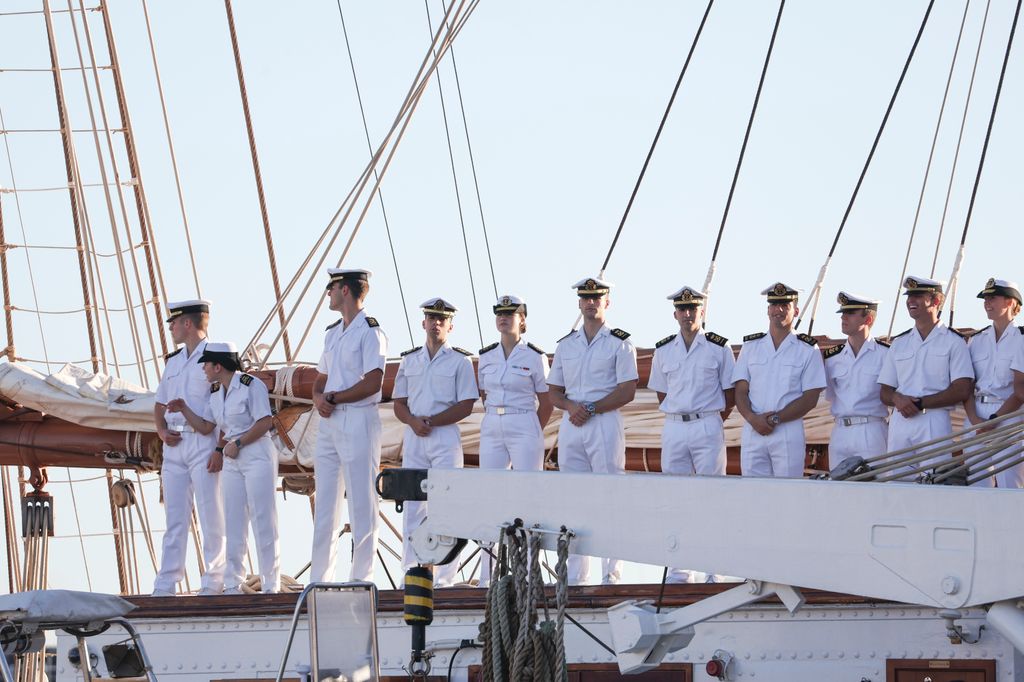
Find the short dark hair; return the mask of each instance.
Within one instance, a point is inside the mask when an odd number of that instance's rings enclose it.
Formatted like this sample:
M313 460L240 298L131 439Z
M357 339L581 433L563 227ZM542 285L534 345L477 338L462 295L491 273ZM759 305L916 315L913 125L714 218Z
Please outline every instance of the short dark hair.
M206 332L209 322L209 313L203 312L199 312L195 313L182 313L178 319L187 320L191 323L193 327L202 332Z
M360 303L364 301L369 291L369 284L366 280L354 279L343 279L339 281L339 286L347 286L349 289L353 297Z

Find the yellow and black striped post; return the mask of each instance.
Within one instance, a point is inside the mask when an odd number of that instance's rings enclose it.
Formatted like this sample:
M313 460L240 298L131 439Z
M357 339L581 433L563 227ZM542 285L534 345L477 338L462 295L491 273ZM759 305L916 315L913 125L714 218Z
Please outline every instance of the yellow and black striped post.
M404 587L404 621L412 627L412 657L410 670L423 661L423 653L426 647L425 627L433 621L433 583L432 568L423 566L415 566L406 571Z

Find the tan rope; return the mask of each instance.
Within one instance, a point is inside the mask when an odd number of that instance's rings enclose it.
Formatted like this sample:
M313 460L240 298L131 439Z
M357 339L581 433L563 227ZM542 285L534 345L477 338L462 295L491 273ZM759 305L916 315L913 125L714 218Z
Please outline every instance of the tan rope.
M93 590L91 579L91 575L88 558L82 536L82 530L74 483L71 478L71 471L69 467L65 467L65 471L68 477L67 481L71 500L73 513L79 538L79 542L83 565L89 591Z
M12 309L10 301L10 288L6 248L0 248L0 280L2 280L7 345L4 351L7 356L9 362L13 362L15 355L15 348ZM3 208L2 198L0 198L0 245L6 242L4 229Z

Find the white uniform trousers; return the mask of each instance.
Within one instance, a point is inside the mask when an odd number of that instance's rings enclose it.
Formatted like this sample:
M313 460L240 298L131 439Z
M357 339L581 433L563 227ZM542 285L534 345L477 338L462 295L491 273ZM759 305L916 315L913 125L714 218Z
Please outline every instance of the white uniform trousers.
M860 457L867 458L887 452L888 425L883 419L874 419L860 424L843 425L840 419L836 419L832 429L829 444L829 469L833 470L844 460L851 457Z
M181 442L175 446L164 445L161 478L166 519L166 530L162 544L161 566L154 583L154 591L175 592L177 583L184 578L186 571L185 563L194 497L202 535L203 558L206 568L200 585L217 593L222 590L225 570L225 544L224 513L219 474L207 472L208 459L216 446L216 438L192 432L183 432Z
M726 474L726 450L723 424L720 413L709 413L701 418L686 422L667 414L662 432L661 469L664 473L679 475L695 475L722 476ZM678 568L670 568L665 582L672 583L687 583L695 581L695 577L689 570Z
M899 412L894 410L890 418L887 449L890 452L912 447L933 439L949 435L952 431L950 411L946 409L930 409L909 419L902 416ZM910 468L905 466L882 475L906 473ZM912 454L908 452L898 456L902 457Z
M316 491L310 582L334 582L338 548L338 533L341 526L341 506L346 494L349 520L352 537L352 560L350 580L372 582L378 539L378 518L379 500L374 485L380 467L381 447L381 425L377 404L357 407L337 406L331 418L322 420L314 453L314 468Z
M981 487L990 487L995 486L1012 489L1024 488L1024 461L974 484ZM1021 456L1021 453L1010 454L1024 443L1019 441L989 457L993 462L992 467L985 467L990 471L999 468ZM982 419L986 419L1001 408L1002 403L983 403L976 400L975 404L976 412ZM1020 422L1019 418L1002 421L995 427L1007 426L1012 422ZM966 448L965 454L969 455L980 448ZM1004 456L1008 457L1001 461L994 461ZM977 472L972 471L972 476Z
M407 426L403 438L402 467L407 468L432 469L448 469L463 467L463 456L460 433L457 424L433 427L429 436L423 437L418 436ZM428 513L428 502L406 501L402 512L403 520L403 571L418 564L411 542L411 533L422 524ZM459 561L457 556L452 562L434 567L434 582L436 587L446 587L455 584Z
M741 439L741 472L743 476L796 478L803 478L806 454L804 429L802 419L779 424L768 436L759 435L748 422L744 424Z
M539 471L543 469L544 449L544 439L536 411L525 411L518 414L507 413L503 415L487 412L482 421L480 434L479 457L479 469L506 469L511 468L518 471ZM482 546L481 553L479 587L487 587L490 583L492 567L491 555L488 550L493 551L491 545Z
M251 520L255 543L262 593L280 592L280 558L276 504L276 488L278 468L277 452L269 436L264 436L257 441L243 447L236 458L224 458L224 466L221 475L224 501L226 538L226 569L224 582L227 588L237 588L245 579L244 560L248 544L249 526Z
M564 413L559 429L558 446L559 470L572 472L623 473L625 469L625 450L624 421L620 412L616 410L611 412L595 414L580 428L570 423L568 414ZM570 585L587 584L589 579L590 565L589 556L570 555L568 562L568 579ZM602 584L616 584L622 578L622 561L618 559L602 558Z

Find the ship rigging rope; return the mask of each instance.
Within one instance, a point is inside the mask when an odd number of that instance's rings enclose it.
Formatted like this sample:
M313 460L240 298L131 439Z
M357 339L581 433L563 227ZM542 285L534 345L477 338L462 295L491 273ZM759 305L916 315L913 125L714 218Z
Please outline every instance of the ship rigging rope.
M202 298L202 293L191 236L190 227L187 214L176 156L158 62L148 9L147 0L142 0L142 7L148 43L162 115L165 133L175 184L179 208L181 214L183 229L193 277L195 285L197 298ZM161 272L160 277L160 284L163 295L166 301L166 293Z
M452 0L445 14L446 23L451 28L444 34L439 26L402 105L390 129L357 181L322 233L319 239L261 325L248 345L247 350L256 344L269 325L270 321L298 281L337 221L338 223L286 319L286 328L297 311L343 228L347 223L370 179L372 171L387 151L378 178L374 183L357 218L341 255L337 261L339 265L343 262L373 201L373 197L393 159L426 87L438 64L479 4L479 0ZM260 369L265 365L281 337L281 332L277 333L261 360ZM294 352L297 356L315 320L316 311L314 311Z
M607 268L641 185L662 133L679 90L701 36L710 12L715 0L709 0L708 4L696 31L677 79L637 179L626 205L624 212L599 272L603 273Z
M67 480L77 532L79 539L79 543L88 590L93 591L90 568L88 558L85 547L77 501L77 497L75 491L75 485L71 475L71 471L70 467L65 467L65 472L67 476Z
M796 321L795 328L799 328L808 307L812 310L807 333L811 334L823 284L831 260L852 210L890 116L930 17L935 1L930 0L914 40L873 141L833 241L803 310Z
M382 189L379 185L379 174L375 167L373 171L375 181L378 181L377 196L388 242L404 316L410 341L410 347L415 346L415 341L405 295L404 288L398 263ZM337 5L341 27L358 105L363 126L368 152L372 158L374 152L369 132L368 124L353 55L342 8L341 0L337 0Z
M983 145L968 207L960 243L960 252L952 275L950 279L950 290L955 293L967 237L990 141L1000 99L1022 5L1022 0L1018 0L1016 6L1003 59L998 82L989 118ZM955 312L955 294L950 301L949 321L947 325L952 326Z
M474 313L480 346L484 347L484 342L477 295L469 247L461 196L455 162L447 111L440 70L435 73L435 78L445 134L453 185L466 261ZM428 26L428 33L433 34L433 27L429 7L429 0L424 0L424 4ZM496 287L495 288L495 298L497 298Z

